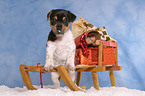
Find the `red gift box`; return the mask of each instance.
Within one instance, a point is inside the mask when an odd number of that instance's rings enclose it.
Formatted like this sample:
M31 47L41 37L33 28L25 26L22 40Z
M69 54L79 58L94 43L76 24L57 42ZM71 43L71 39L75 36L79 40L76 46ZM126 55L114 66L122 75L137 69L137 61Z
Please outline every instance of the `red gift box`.
M77 65L81 64L86 65L91 65L98 64L98 48L89 48L87 49L88 53L87 55L83 55L82 49L80 48L81 49L76 49L75 60L75 64ZM114 65L116 63L115 52L115 48L103 48L102 57L102 64L105 65Z
M103 43L103 45L107 46L116 47L117 45L117 43L108 41L102 41Z

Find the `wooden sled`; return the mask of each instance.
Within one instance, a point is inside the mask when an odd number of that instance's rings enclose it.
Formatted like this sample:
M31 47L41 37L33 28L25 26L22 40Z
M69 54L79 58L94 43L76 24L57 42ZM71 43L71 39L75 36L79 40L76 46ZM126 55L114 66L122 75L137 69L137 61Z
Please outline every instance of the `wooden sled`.
M80 86L81 76L82 72L92 72L92 77L95 89L99 90L99 87L98 76L96 72L102 72L109 71L110 81L111 79L111 84L112 86L116 86L115 82L115 78L114 71L121 70L121 66L119 65L118 64L118 49L117 45L115 51L116 55L116 64L114 65L109 66L103 65L102 64L102 46L103 48L102 42L100 42L99 49L98 61L98 65L92 65L82 66L78 66L74 67L77 69L75 70L77 73L76 84L73 82L66 69L68 69L68 67L63 67L65 66L61 65L56 68L55 68L51 71L40 70L45 66L30 66L22 65L22 64L18 67L20 67L20 71L22 76L22 78L28 90L35 90L37 89L33 87L29 74L29 70L31 72L41 72L39 71L46 73L54 72L58 72L59 73L61 77L69 88L73 91L83 91L83 89L77 86Z

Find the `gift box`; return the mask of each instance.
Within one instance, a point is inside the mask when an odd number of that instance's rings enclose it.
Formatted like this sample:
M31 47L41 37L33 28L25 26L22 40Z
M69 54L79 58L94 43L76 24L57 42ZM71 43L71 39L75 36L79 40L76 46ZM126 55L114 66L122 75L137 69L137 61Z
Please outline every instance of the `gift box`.
M75 38L76 49L77 48L82 48L89 45L94 46L96 46L95 43L96 40L100 40L101 38L100 37L100 33L98 31L94 30L89 30L91 31L88 31L82 34Z
M74 22L73 22L72 26L72 30L71 30L75 39L76 49L75 63L76 65L81 64L87 65L98 64L98 59L99 56L103 58L100 58L99 60L99 65L101 64L106 65L110 65L117 64L118 57L115 57L117 53L117 41L108 35L108 34L105 27L102 27L98 28L93 25L84 19L82 18L80 18L80 19ZM98 52L99 53L101 53L101 55L98 56ZM99 50L102 50L104 51L100 52L102 51L99 52ZM103 46L101 48L99 46ZM99 47L99 49L98 51L98 48L96 47Z
M88 48L86 51L89 53L87 55L83 55L83 52L81 48L80 49L76 49L75 60L75 64L78 65L82 64L81 65L83 64L84 65L91 65L98 64L98 48ZM103 48L102 57L102 64L105 65L113 65L116 63L115 59L116 61L115 56L115 48Z

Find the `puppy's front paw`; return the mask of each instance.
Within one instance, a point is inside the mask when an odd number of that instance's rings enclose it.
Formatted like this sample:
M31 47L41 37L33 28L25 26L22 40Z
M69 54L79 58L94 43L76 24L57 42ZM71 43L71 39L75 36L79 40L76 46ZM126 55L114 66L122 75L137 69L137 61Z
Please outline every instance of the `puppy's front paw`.
M68 66L70 71L75 71L75 66L72 66L70 65Z
M47 71L50 71L48 70L52 71L53 70L53 66L48 64L45 64L44 68L43 69Z

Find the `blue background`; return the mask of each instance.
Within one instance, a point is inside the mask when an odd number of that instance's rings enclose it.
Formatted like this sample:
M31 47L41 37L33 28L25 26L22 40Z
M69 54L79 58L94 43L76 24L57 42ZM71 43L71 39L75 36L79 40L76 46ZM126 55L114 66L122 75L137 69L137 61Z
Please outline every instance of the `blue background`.
M69 10L73 13L77 15L77 20L82 17L97 27L105 26L110 36L116 39L119 45L119 63L122 67L121 71L115 71L116 79L116 85L119 87L125 87L133 89L145 90L145 51L144 53L145 47L145 37L144 39L145 33L144 34L145 26L145 0L0 0L0 85L5 85L9 87L23 87L24 85L19 69L19 64L31 65L35 65L38 63L45 64L45 56L47 37L51 29L47 20L47 13L54 9L61 8ZM111 86L109 78L109 72L98 72L99 78L100 87L109 87ZM93 85L91 73L83 72L82 78L81 85L86 86L89 88ZM50 73L43 75L43 81L44 85L51 85L53 84L50 77ZM34 85L39 85L39 73L30 73ZM62 80L61 86L66 86Z

